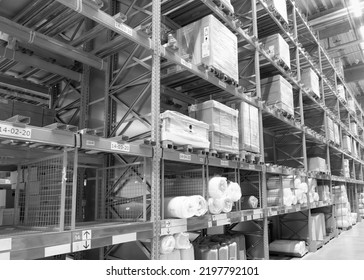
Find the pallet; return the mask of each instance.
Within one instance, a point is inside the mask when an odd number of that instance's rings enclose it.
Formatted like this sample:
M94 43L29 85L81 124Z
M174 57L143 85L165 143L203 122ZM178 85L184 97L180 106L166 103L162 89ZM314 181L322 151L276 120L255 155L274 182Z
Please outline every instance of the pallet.
M278 65L284 69L288 74L292 73L290 68L281 58L277 57L274 58L276 59L274 59Z
M204 64L202 64L202 67L213 75L219 79L223 82L230 85L237 87L239 87L239 81L237 81L232 78L228 75L227 75L222 71L212 66Z
M261 159L261 154L253 152L247 151L240 151L240 155L239 156L241 161L244 162L250 163L259 164L262 162Z
M270 107L274 109L277 113L286 118L292 120L294 120L294 115L293 115L290 113L289 113L286 111L280 108L275 105L271 105Z
M210 149L209 154L210 155L214 157L226 160L231 160L240 161L240 158L238 154L236 153L232 153L223 151L219 151L212 149Z
M167 140L163 140L165 141L162 141L162 148L167 149L184 152L186 153L190 153L202 155L208 155L209 153L209 149L207 148L201 148L191 147L193 146L188 144L184 145L181 145L175 144L171 141Z

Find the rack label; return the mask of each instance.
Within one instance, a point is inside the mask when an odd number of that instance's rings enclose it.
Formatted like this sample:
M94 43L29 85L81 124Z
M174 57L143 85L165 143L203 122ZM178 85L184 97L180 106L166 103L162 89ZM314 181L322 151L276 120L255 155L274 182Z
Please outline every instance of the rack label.
M227 87L226 83L225 83L220 80L219 81L219 85L226 89Z
M23 128L15 127L8 125L4 124L0 124L0 135L18 137L24 138L28 139L31 138L32 133L32 129L27 128Z
M220 163L221 166L229 166L229 161L227 161L221 160Z
M191 155L187 155L187 154L180 153L179 155L179 159L189 161L191 161Z
M137 236L136 232L132 233L116 235L112 236L112 243L113 245L117 244L124 243L137 240Z
M116 21L115 22L115 27L125 33L131 36L133 36L133 29L123 24Z
M91 146L95 146L95 141L90 140L86 140L86 145Z
M186 67L190 69L192 69L192 65L193 64L189 63L183 59L181 57L181 64Z
M128 144L123 144L115 142L111 142L111 150L115 150L125 152L130 152L130 145Z

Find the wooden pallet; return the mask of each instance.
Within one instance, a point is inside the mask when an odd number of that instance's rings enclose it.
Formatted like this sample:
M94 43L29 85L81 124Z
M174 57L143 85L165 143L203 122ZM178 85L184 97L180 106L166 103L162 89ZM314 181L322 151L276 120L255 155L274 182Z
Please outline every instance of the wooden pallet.
M191 147L193 146L188 144L184 145L180 145L176 144L171 141L167 140L163 140L165 141L162 141L162 148L174 150L183 152L187 153L191 153L203 155L208 155L209 153L209 149L207 148L201 148Z
M240 156L239 154L240 159L242 162L253 163L257 164L262 162L261 159L261 154L253 152L247 151L240 151Z
M219 151L212 149L209 150L209 155L213 156L214 157L226 160L231 160L240 161L240 159L239 154L235 153L232 153L223 151Z
M202 64L202 67L213 75L219 79L223 82L230 85L237 87L239 87L239 81L237 81L232 78L228 75L226 74L222 71L210 65L204 64Z

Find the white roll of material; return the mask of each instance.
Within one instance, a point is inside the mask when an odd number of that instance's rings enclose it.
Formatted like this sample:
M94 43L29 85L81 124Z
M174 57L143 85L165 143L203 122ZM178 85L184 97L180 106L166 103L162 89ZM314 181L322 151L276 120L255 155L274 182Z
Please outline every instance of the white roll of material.
M244 197L242 204L242 209L253 209L257 208L258 204L258 199L254 196L250 196L248 197Z
M210 179L208 183L208 191L209 197L211 197L217 199L223 198L225 196L227 188L227 178L223 177L214 177Z
M222 199L218 199L210 198L208 200L208 209L210 214L217 215L221 213L223 209L224 205L224 201Z
M180 252L181 260L195 260L194 248L191 243L190 248L184 249L180 249Z
M273 252L293 253L303 255L306 251L305 241L285 240L275 240L269 244L269 250Z
M303 191L303 193L307 193L308 191L308 187L307 183L303 182L298 186L297 190L298 189L299 189Z
M313 200L314 202L318 202L319 200L319 194L316 192L314 192L313 195Z
M188 249L192 246L191 245L189 238L189 234L184 232L180 232L182 233L177 233L173 235L173 236L175 240L175 249Z
M294 187L295 189L299 188L299 186L302 182L301 176L297 175L296 175L294 179Z
M202 216L207 213L208 209L207 203L205 199L202 196L198 195L192 195L194 196L190 196L190 198L193 202L193 203L197 205L197 207L196 211L194 215L200 217L198 216Z
M234 202L237 202L241 197L242 196L241 189L238 183L233 182L229 182L227 186L226 192L226 196Z
M173 252L174 251L176 242L174 237L171 235L167 235L162 237L161 236L160 243L160 253L163 254L169 254Z
M224 198L223 199L223 205L222 212L227 213L232 211L233 203L233 202L230 198L226 197Z
M298 200L297 196L293 194L292 197L292 205L297 205L298 201Z
M190 197L186 196L178 196L176 197L171 197L165 198L164 205L164 210L165 218L190 218L194 216L197 212L198 208L197 200L195 199L191 199Z

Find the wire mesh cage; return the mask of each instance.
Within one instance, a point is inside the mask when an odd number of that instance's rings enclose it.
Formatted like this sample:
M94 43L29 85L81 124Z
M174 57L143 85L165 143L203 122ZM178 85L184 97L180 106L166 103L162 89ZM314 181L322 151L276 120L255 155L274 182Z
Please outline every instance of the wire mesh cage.
M98 170L97 173L98 181L97 179L96 206L96 219L101 220L107 220L116 219L125 222L141 222L146 221L150 218L147 212L150 207L151 200L150 185L147 179L146 168L146 164L143 162L136 162L136 163L121 165Z
M261 179L260 177L260 173L252 171L246 171L240 170L240 182L242 193L241 206L241 210L245 210L255 208L261 208L261 196L260 183ZM256 201L253 205L252 201Z
M20 174L19 193L17 207L19 215L17 219L19 225L27 227L34 227L46 229L56 229L61 230L71 225L72 209L73 164L72 162L73 158L69 156L65 153L22 165L20 168L21 176Z

